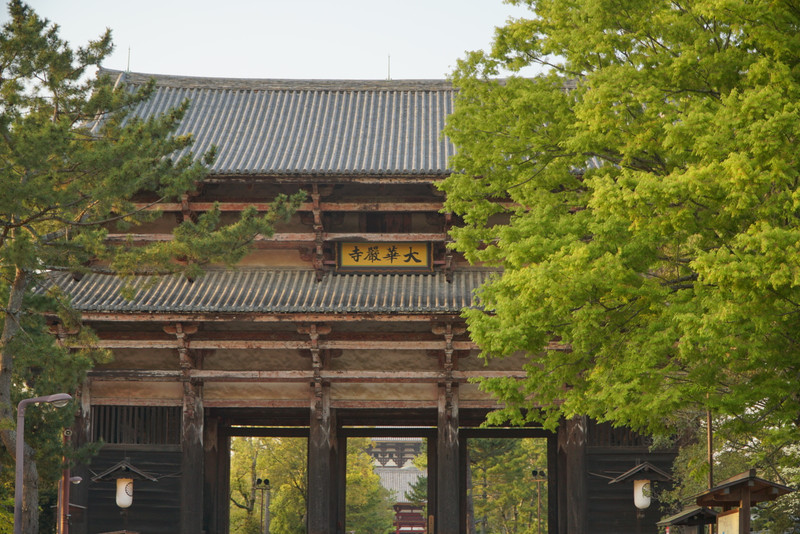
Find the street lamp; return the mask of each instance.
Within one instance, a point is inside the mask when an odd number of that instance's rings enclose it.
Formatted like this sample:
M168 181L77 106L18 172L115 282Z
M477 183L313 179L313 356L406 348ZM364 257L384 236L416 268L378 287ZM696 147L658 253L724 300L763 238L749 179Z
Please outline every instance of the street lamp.
M24 399L19 402L17 409L16 450L15 475L15 496L14 519L14 534L22 534L22 529L23 475L24 449L24 415L27 404L48 403L58 407L63 407L72 399L71 395L64 393L53 394L53 395Z
M269 511L270 501L270 484L269 479L263 478L265 479L258 478L254 487L254 489L261 492L262 507L261 508L261 518L260 525L262 534L269 534L270 530L270 515Z
M533 478L537 485L537 533L541 533L541 482L547 482L547 475L546 471L542 470L533 470L532 473Z

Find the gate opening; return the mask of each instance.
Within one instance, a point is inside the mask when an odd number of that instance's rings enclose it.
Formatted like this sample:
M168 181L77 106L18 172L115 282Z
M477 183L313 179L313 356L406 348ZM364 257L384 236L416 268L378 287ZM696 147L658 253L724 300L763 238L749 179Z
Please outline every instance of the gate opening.
M420 437L384 437L357 438L353 437L348 438L348 463L346 532L385 532L414 534L427 532L428 512L427 439ZM377 508L371 513L376 521L371 528L367 528L364 515L358 508L357 499L363 500L363 488L359 489L355 487L356 477L349 478L353 468L363 464L365 460L370 463L373 474L370 478L379 486L373 498L381 498L380 512Z
M307 437L255 437L235 436L231 438L230 461L230 534L302 534L306 532L306 517L308 493L307 460Z
M547 440L540 438L517 438L488 437L467 439L466 499L466 522L468 534L542 534L548 532L547 490Z

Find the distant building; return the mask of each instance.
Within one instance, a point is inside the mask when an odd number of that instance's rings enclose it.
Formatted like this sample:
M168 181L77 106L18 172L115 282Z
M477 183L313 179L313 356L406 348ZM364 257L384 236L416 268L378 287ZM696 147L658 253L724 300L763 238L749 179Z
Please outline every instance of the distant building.
M423 438L373 438L373 445L366 451L374 458L374 470L380 477L381 485L392 493L396 502L394 506L395 514L394 524L396 533L405 533L426 532L426 524L425 507L410 502L407 496L411 493L413 485L422 477L427 477L427 471L422 471L413 464L414 459L422 453Z

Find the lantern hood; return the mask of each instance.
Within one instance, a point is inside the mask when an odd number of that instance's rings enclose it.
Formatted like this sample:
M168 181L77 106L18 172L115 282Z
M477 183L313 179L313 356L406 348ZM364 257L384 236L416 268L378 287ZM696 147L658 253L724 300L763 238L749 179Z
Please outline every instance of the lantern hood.
M95 482L103 480L108 480L120 478L128 478L136 480L148 480L156 483L158 479L154 476L132 465L126 458L103 472L92 477L91 481Z
M653 481L668 482L673 480L672 476L665 471L648 462L643 462L615 478L609 481L609 484L621 483L638 479L645 479Z

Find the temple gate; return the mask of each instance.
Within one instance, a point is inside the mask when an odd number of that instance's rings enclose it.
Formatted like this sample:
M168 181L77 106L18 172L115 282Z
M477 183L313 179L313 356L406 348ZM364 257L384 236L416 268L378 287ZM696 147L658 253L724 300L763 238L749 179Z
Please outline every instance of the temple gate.
M441 534L465 532L465 441L471 436L538 437L548 439L548 533L584 533L592 516L592 532L632 532L636 514L626 488L612 486L589 473L622 473L644 458L668 469L673 455L650 453L646 441L582 420L566 421L555 434L539 429L481 429L484 418L497 404L470 380L481 376L523 377L523 356L483 363L467 334L460 310L476 305L471 293L494 271L471 266L446 246L453 217L441 212L443 197L434 184L448 174L448 158L455 150L439 133L454 103L454 89L445 81L309 81L214 79L153 75L157 83L153 97L136 111L141 116L160 113L188 98L192 103L178 133L193 133L196 154L216 145L219 153L205 180L180 202L161 206L164 215L135 234L109 236L141 243L168 239L175 222L209 209L214 203L230 219L248 205L263 211L278 194L305 190L308 198L294 218L272 237L257 240L251 253L235 269L211 268L196 281L174 276L140 280L133 300L120 297L121 281L107 275L63 276L59 281L115 360L93 370L81 390L75 442L103 441L101 453L82 469L85 483L72 490L73 503L86 509L71 521L74 534L126 530L156 534L228 533L229 438L236 435L282 435L308 438L308 532L315 534L344 532L344 441L353 436L424 437L429 443L429 530ZM122 512L115 504L112 477L98 475L115 469L124 461L156 479L134 479L133 505ZM134 89L152 76L126 72L104 71ZM652 526L660 516L654 509L645 515ZM153 200L145 192L138 200L143 209Z

